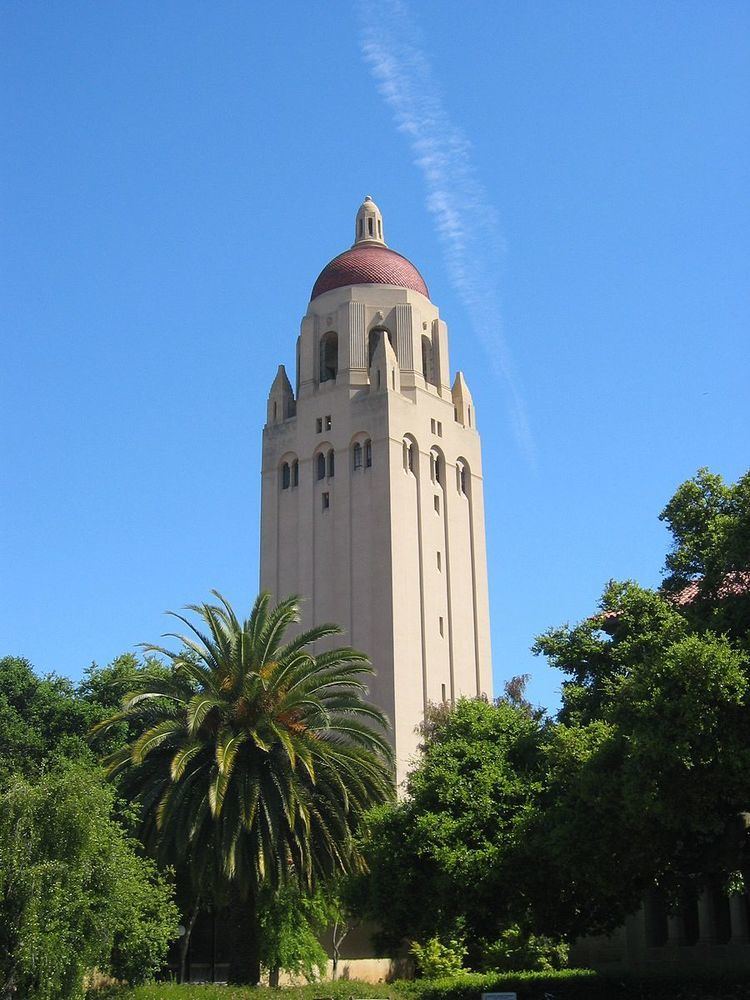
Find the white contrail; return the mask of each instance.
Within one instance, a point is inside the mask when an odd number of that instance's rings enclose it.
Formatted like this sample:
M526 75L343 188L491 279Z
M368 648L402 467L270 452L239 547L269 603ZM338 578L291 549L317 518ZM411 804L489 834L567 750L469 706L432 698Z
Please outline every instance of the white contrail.
M361 23L361 49L379 90L392 111L398 129L408 137L415 163L423 173L427 191L427 206L434 219L444 253L448 274L468 313L475 332L490 356L494 369L505 381L509 414L516 439L528 460L533 464L535 450L517 375L502 331L499 283L500 260L503 252L496 209L479 179L472 163L470 142L447 112L416 24L403 0L357 0Z

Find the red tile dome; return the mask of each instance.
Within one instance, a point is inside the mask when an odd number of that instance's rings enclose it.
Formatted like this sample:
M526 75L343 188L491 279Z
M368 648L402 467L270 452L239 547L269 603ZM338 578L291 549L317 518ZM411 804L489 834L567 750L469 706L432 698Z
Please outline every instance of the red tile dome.
M346 286L369 283L391 285L416 291L429 298L429 293L425 281L414 265L404 257L380 243L360 242L333 259L322 271L316 281L311 294L311 300L328 291Z

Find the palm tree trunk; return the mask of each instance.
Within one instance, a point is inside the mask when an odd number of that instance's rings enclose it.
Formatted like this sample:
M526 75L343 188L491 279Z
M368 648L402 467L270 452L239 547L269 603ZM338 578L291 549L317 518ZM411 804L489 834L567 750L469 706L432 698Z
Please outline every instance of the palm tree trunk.
M245 899L233 898L227 909L228 926L227 928L231 946L231 955L228 982L235 985L258 985L260 978L260 958L256 900L252 895Z
M184 934L180 943L180 956L179 983L185 983L187 957L191 935L199 912L199 900L195 900Z

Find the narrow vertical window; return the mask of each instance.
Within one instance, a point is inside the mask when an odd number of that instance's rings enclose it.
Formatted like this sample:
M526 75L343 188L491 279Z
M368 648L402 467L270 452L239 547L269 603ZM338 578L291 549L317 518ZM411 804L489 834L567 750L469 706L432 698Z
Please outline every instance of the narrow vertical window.
M442 438L442 423L441 421L437 421L437 435Z
M472 425L471 406L468 406L467 409L468 423L471 428Z
M332 448L328 453L327 470L328 478L334 477L335 468L334 459L334 452Z
M442 555L440 551L436 551L436 556L437 568L440 573L442 570Z
M441 691L442 701L444 704L447 700L446 684L445 686L444 682L441 686Z
M316 433L322 433L322 418L316 418Z
M410 444L408 448L408 468L411 473L415 473L415 464L414 445Z
M326 463L325 456L322 452L318 454L316 461L316 477L318 481L325 479L326 469Z
M322 492L322 510L328 510L330 506L330 494L327 492Z
M291 483L292 487L297 487L299 484L299 464L298 460L294 460L292 464L291 475Z
M434 434L436 433L436 422L434 418L431 418L431 433Z
M372 468L372 442L369 438L365 443L365 468Z
M282 466L282 489L285 490L290 487L290 466L288 462L284 462Z
M440 637L444 636L444 621L443 616L439 617L439 627Z
M374 233L373 220L372 218L368 218L368 234L373 237Z
M362 446L358 441L353 448L353 469L357 470L362 468Z
M325 430L329 432L332 428L332 419L331 415L326 415L325 418Z
M440 512L440 499L439 495L436 494L434 497L434 508L436 513L439 514Z
M273 423L277 422L277 412L278 406L276 401L274 401L273 406Z

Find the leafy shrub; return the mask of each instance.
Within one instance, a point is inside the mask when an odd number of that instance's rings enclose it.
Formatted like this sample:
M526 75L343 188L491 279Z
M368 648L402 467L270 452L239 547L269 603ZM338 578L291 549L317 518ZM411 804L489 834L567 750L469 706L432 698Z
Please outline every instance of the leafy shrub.
M556 941L549 937L524 934L516 923L505 929L496 942L482 942L481 950L483 957L482 965L485 970L508 971L551 971L562 968L567 964L569 948L565 943Z
M418 974L426 979L434 979L453 975L462 971L467 949L460 939L454 938L444 944L436 937L432 937L423 945L413 941L409 952L414 956Z

